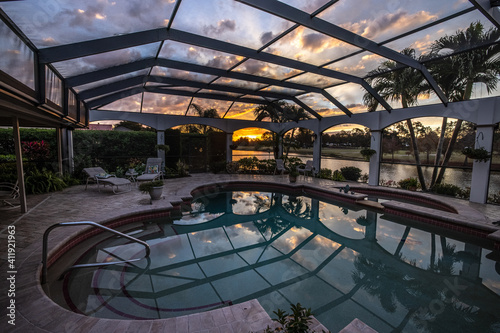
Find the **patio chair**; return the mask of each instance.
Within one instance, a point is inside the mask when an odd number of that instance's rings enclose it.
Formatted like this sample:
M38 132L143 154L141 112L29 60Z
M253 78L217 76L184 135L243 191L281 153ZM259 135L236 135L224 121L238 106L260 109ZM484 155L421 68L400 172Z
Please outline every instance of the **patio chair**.
M316 173L316 171L313 165L313 160L307 160L305 165L303 164L296 167L296 170L300 173L298 174L303 174L305 177L309 172L313 177Z
M273 174L276 174L276 172L281 172L281 175L283 175L286 170L283 159L276 159L276 166Z
M146 168L144 173L143 174L136 177L136 181L152 181L158 179L163 179L163 166L162 164L163 162L161 158L148 158L146 164Z
M100 167L95 167L91 168L84 168L83 171L87 174L87 178L85 190L87 189L88 183L91 180L96 181L97 186L100 193L100 189L99 185L103 185L104 188L107 185L111 186L114 194L117 194L131 191L131 184L130 180L123 178L119 178L114 175L109 174L105 172L105 170ZM118 191L120 188L120 186L129 186L124 188L125 190Z
M6 182L0 182L0 209L6 209L18 207L20 206L19 196L20 197L18 182L14 183L16 184Z

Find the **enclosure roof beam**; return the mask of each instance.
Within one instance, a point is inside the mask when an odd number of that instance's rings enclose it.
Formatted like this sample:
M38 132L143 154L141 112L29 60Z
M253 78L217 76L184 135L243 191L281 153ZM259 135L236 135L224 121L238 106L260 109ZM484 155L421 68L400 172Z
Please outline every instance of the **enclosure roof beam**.
M242 88L212 84L194 81L158 76L151 76L143 75L115 82L111 84L107 84L91 89L80 92L79 96L83 99L93 98L118 91L127 88L141 84L144 84L150 82L166 84L174 86L191 87L201 89L206 89L233 93L245 95L252 95L275 99L292 99L294 96L284 94L266 91L256 91Z
M386 47L378 45L377 43L336 25L316 17L313 17L309 14L296 8L277 0L236 0L250 6L277 16L287 20L304 26L363 49L410 67L420 70L433 89L444 104L448 104L448 100L424 65L413 59ZM355 82L350 80L344 80L346 81Z
M147 92L170 95L174 95L207 99L230 101L234 101L252 104L267 104L267 101L260 99L240 97L235 97L226 95L209 93L195 93L187 91L178 90L161 88L154 88L134 87L89 101L86 105L90 108L98 108L115 101L121 99L140 93Z

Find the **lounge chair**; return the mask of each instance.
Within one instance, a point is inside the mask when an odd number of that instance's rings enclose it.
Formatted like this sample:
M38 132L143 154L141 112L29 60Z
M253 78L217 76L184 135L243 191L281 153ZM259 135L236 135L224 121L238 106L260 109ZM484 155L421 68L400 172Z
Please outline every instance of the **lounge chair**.
M87 178L85 190L87 189L88 183L91 180L96 182L99 192L100 190L99 185L103 185L104 188L107 185L111 186L113 193L117 194L131 191L131 184L130 180L123 178L119 178L114 175L109 174L104 171L101 167L94 167L92 168L84 168L83 171L87 174ZM121 186L129 186L124 190L118 191Z
M146 163L146 167L145 172L137 177L136 176L136 181L152 181L158 179L163 179L163 172L162 163L163 163L161 158L148 158Z
M316 173L316 171L313 165L313 160L307 160L305 165L300 165L296 167L296 169L299 173L300 174L307 175L307 173L310 173L313 177Z
M282 176L286 170L283 159L276 159L276 166L274 172L275 175L277 173L275 172L280 172Z
M0 209L6 209L18 207L20 206L20 202L19 197L20 196L19 189L17 182L15 184L6 182L0 182Z

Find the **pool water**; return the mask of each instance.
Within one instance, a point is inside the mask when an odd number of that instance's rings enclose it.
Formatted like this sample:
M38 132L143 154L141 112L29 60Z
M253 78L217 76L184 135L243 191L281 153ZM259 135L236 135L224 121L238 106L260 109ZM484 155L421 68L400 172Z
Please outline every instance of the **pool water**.
M152 319L173 317L222 307L256 298L272 318L276 309L290 310L290 304L298 302L311 309L316 318L332 332L339 331L356 317L380 332L500 332L500 285L499 264L493 260L498 256L475 240L464 241L430 228L423 229L410 221L405 224L398 218L366 210L354 205L327 202L312 198L279 193L248 191L220 192L194 199L191 211L174 221L151 221L129 230L130 234L147 242L151 247L150 259L127 264L118 264L100 268L71 270L64 278L64 306L90 316L121 319ZM143 257L145 248L120 238L112 237L96 244L82 255L77 263L103 262Z

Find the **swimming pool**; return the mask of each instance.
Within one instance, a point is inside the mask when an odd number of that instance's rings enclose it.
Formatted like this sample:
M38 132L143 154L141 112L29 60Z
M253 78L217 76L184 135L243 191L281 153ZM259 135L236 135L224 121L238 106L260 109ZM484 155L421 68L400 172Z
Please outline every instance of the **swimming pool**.
M149 260L94 269L81 269L70 271L61 282L52 282L49 293L53 295L63 292L56 300L61 305L86 315L109 318L138 319L166 318L215 308L256 298L272 317L272 310L289 308L289 304L299 302L312 310L316 317L332 331L338 331L357 317L380 332L399 330L406 332L498 331L500 319L496 313L500 290L500 279L495 261L488 259L495 254L475 238L464 239L457 235L444 234L442 230L427 227L376 211L368 211L357 205L320 200L295 193L221 190L206 196L194 197L191 210L173 221L168 220L148 221L126 226L128 233L149 243L152 251ZM128 243L118 237L98 239L96 244L79 254L78 263L113 261L144 256L143 246Z

